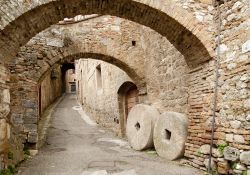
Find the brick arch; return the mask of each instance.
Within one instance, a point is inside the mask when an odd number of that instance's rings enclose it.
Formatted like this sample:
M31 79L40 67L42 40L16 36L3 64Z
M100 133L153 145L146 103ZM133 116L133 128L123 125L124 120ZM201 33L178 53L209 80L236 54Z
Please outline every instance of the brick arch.
M60 62L71 61L76 60L82 58L88 58L92 59L99 60L109 63L116 66L128 74L129 77L141 88L145 88L145 82L144 77L143 75L139 75L136 70L135 70L129 65L125 62L124 63L121 59L113 57L113 56L105 54L93 52L79 52L75 53L70 53L69 55L65 55L65 52L64 54L64 58L58 61Z
M125 72L134 82L138 87L141 93L141 94L145 94L146 90L146 82L142 64L139 62L144 61L144 56L142 55L133 61L131 59L131 55L128 53L121 54L121 51L118 49L117 53L112 50L107 49L107 46L100 42L95 41L89 41L86 43L79 44L77 41L69 47L63 48L57 49L59 48L52 48L48 52L44 52L47 58L44 62L49 62L50 66L43 66L37 70L34 77L34 73L32 73L33 69L28 69L28 74L26 74L30 80L36 82L40 82L49 70L53 68L53 65L57 64L61 64L65 62L71 62L78 59L83 58L88 58L92 59L99 60L109 63L119 68ZM40 50L36 48L37 44L32 47L38 55ZM127 52L134 53L129 51ZM24 55L24 57L26 56L28 55ZM37 55L32 55L35 56Z
M79 50L73 46L72 48L68 48L64 50L62 49L49 50L55 54L56 54L51 61L49 67L43 67L43 69L39 69L36 76L31 72L32 68L31 67L29 71L30 77L24 78L15 77L15 80L10 80L11 86L11 90L10 95L11 99L15 99L17 101L22 101L22 98L29 97L29 88L23 88L26 87L31 87L32 93L40 92L40 87L38 91L32 90L34 88L38 86L43 81L46 76L50 74L55 65L59 64L64 63L82 58L89 58L104 61L114 65L125 71L131 78L134 82L138 84L138 88L142 93L142 97L146 89L144 79L142 75L125 62L123 62L121 58L116 58L113 56L106 54L108 53L103 52L102 47L95 47L101 49L99 51L94 49L95 51L91 50L92 47L85 48L85 50ZM39 96L34 95L31 100L32 102L36 101L36 110L39 111L38 113L34 114L33 118L39 118L41 113L40 114L40 109L39 104L40 103ZM23 107L22 104L16 103L11 103L12 113L16 114L18 109L24 109L25 112L26 107ZM26 135L32 134L33 131L27 129L25 132ZM21 131L16 134L20 135L25 131ZM32 144L41 144L37 142L32 142ZM48 51L47 55L51 55ZM48 59L43 61L48 62ZM38 53L39 51L37 48L36 50ZM82 49L84 47L79 47ZM18 81L21 80L21 82Z
M56 0L58 1L47 0L35 2L31 1L21 4L16 0L11 0L1 4L7 7L1 13L0 28L1 26L0 41L0 59L14 58L19 48L29 41L34 35L63 19L65 17L72 17L81 14L106 14L128 19L146 26L150 27L164 36L184 55L189 65L192 66L205 62L213 56L213 43L209 33L206 28L197 22L193 15L188 12L184 9L178 6L172 1L159 0L155 1L143 0L115 0L111 1L105 0L87 0L83 1L79 0ZM18 6L18 10L14 9Z

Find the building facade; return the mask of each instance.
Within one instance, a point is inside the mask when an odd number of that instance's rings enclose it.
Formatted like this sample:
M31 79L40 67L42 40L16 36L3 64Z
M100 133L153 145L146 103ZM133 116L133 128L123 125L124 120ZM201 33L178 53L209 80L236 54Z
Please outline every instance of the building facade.
M135 100L128 97L133 93L133 90L137 88L130 77L123 71L113 65L104 62L91 59L80 59L76 61L76 70L77 92L77 97L84 110L90 116L94 117L98 124L113 129L116 134L121 136L125 135L126 118L129 110L138 102L138 90L136 90L137 101L133 101ZM126 85L124 84L133 84L133 87L121 87ZM119 106L119 102L123 103ZM131 102L128 104L129 99ZM123 95L125 96L123 99Z

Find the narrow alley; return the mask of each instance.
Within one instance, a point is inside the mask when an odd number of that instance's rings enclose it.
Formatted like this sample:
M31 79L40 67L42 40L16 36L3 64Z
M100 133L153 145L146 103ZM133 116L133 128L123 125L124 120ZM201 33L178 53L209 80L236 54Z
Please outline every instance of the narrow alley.
M250 0L0 0L0 175L203 175L207 174L230 175L250 175L250 8Z
M104 129L96 125L91 125L90 121L84 122L83 118L87 118L80 115L83 111L79 112L76 110L81 110L78 106L75 94L67 94L62 100L55 109L55 111L52 116L52 121L51 126L48 131L48 137L44 146L37 155L23 163L19 169L18 175L106 175L110 174L119 175L193 175L200 175L199 171L192 168L179 165L175 162L171 162L163 159L156 155L154 151L139 152L132 150L125 140L121 140L113 134L110 130Z

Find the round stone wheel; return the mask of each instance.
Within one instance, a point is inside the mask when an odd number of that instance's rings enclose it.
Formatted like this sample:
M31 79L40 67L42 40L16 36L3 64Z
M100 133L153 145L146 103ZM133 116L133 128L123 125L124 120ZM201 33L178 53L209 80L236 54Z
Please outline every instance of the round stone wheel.
M160 114L156 108L154 107L143 104L138 104L133 107L129 113L127 121L126 130L126 132L130 146L134 149L139 151L144 149L151 148L154 146L153 141L153 137L154 127L155 123L159 117Z
M187 132L188 126L188 120L186 116L182 114L174 112L168 112L161 114L158 120L155 125L154 132L154 137L153 137L155 149L159 156L163 157L169 160L174 160L179 158L183 156L185 148L185 144L187 139L188 130Z

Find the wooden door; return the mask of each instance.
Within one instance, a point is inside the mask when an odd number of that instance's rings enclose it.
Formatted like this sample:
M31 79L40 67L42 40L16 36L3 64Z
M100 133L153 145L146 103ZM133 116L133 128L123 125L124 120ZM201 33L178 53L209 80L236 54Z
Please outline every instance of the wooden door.
M139 93L137 87L132 87L126 94L126 117L125 122L127 119L127 117L131 109L137 104L138 104L139 101L138 96Z

